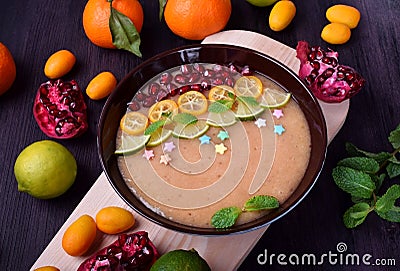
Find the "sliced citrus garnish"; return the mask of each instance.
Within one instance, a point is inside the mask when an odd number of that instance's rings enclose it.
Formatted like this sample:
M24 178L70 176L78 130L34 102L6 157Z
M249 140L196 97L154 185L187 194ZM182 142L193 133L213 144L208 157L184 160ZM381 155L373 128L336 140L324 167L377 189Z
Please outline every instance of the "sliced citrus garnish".
M258 105L254 105L248 104L244 102L238 101L235 105L233 109L235 113L236 118L237 118L244 121L249 120L253 120L262 113L265 109L261 107Z
M231 99L233 102L235 94L235 92L233 88L227 85L219 85L221 86L216 86L210 89L208 97L210 101L226 100L230 101Z
M291 93L290 93L276 89L270 88L265 88L259 105L265 108L278 108L283 106L287 104L289 101L291 97Z
M145 130L148 125L148 117L143 114L139 112L133 111L125 114L122 118L120 122L120 127L122 131L130 135L138 135L143 134Z
M176 124L172 133L175 137L186 139L193 139L201 136L205 133L206 133L209 128L209 126L206 122L205 120L199 120L195 123L186 125L179 123Z
M208 107L208 103L206 97L201 93L197 91L189 91L185 93L180 95L178 99L178 106L181 112L188 113L194 115L200 115L206 112Z
M255 76L243 76L238 79L233 87L237 96L246 96L253 97L257 99L262 95L263 91L263 86L261 80Z
M149 111L148 116L151 122L155 122L159 120L162 120L177 114L178 112L178 105L172 100L163 100L156 103L150 107Z
M155 132L151 134L150 140L148 141L146 145L150 147L153 147L159 145L169 138L171 136L172 132L171 130L165 129L163 127L159 127Z
M122 135L121 140L121 145L116 149L115 154L120 155L134 154L135 153L144 148L146 144L149 140L150 139L150 135L139 135L135 136L129 135Z
M230 126L236 123L236 117L232 110L228 110L220 113L214 112L210 112L208 113L207 122L208 125L216 127L225 127Z

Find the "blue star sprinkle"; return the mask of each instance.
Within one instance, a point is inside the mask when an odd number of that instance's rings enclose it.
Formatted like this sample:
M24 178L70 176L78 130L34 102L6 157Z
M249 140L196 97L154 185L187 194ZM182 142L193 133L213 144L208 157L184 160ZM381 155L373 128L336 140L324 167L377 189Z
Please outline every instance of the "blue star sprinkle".
M202 135L204 136L199 137L200 143L200 145L205 144L210 144L210 139L212 139L208 136L206 135Z
M274 133L279 134L277 135L281 135L285 130L283 126L281 125L274 125Z
M228 139L229 137L229 135L227 131L225 131L221 130L217 136L219 138L222 140Z

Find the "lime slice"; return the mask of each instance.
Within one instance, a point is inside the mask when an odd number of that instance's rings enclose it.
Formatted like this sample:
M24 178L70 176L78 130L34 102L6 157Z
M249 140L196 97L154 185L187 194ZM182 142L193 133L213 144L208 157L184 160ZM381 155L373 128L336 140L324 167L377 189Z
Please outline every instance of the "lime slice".
M115 152L115 154L120 155L134 154L135 153L144 148L146 144L149 140L151 135L125 136L123 135L121 138L121 146L119 146Z
M208 115L206 123L211 126L216 127L225 127L230 126L236 123L237 120L235 115L231 110L227 110L227 111L219 113L213 112L209 112Z
M235 114L236 118L237 118L243 121L252 120L256 119L255 118L263 113L265 109L261 107L258 105L255 106L247 104L243 102L238 102L236 107Z
M199 120L195 123L186 125L179 123L177 123L172 133L172 135L179 138L188 139L193 139L201 136L205 133L206 133L209 128L209 126L206 122L205 120Z
M286 105L289 101L291 97L291 93L285 92L281 90L270 88L265 88L261 99L260 106L266 108L278 108L283 106Z
M165 129L163 127L159 127L155 132L151 134L150 139L147 143L146 145L150 147L153 147L159 145L169 138L171 136L172 132L171 130Z

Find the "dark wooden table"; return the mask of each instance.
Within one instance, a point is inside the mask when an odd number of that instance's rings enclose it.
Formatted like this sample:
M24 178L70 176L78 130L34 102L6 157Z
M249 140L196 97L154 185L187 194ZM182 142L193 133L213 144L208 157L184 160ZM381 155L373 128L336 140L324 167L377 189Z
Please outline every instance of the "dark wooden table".
M39 200L18 191L13 169L16 157L23 148L35 141L47 139L36 124L32 112L33 101L39 84L47 80L43 72L44 63L51 53L64 48L73 51L77 58L77 64L66 79L76 79L83 89L93 76L103 70L111 70L119 80L141 62L158 53L178 46L195 43L175 36L167 27L165 23L158 20L158 0L139 1L143 4L145 15L144 27L141 34L143 59L123 51L102 49L89 42L84 33L82 25L82 17L85 1L72 0L68 1L27 0L9 1L1 0L0 19L0 40L12 51L17 67L17 78L9 92L0 97L0 264L2 270L28 270L97 178L102 171L96 149L96 134L98 119L105 101L92 101L87 98L90 130L78 139L59 141L73 153L77 161L79 169L76 181L69 191L60 197L52 200ZM273 264L260 265L256 259L262 254L284 254L288 257L292 255L337 253L337 245L341 242L347 245L347 253L363 255L368 253L372 255L371 263L376 259L395 259L396 266L349 266L329 263L327 258L323 265L317 266L309 265L297 266L298 270L400 270L400 225L380 220L375 214L371 214L361 226L353 230L346 229L341 221L342 214L351 204L349 197L335 186L331 173L337 162L346 156L344 145L347 140L369 151L390 150L386 135L400 123L400 19L400 0L366 1L355 1L345 0L340 2L356 6L361 11L362 17L359 27L352 31L351 40L345 45L329 47L340 52L340 61L357 69L367 80L366 87L352 99L348 117L342 129L329 146L325 165L317 183L305 200L286 216L272 225L242 264L240 270L297 270L295 265L282 266L278 263L275 256ZM329 46L319 38L321 30L326 23L325 10L339 1L294 1L297 6L297 14L291 25L282 32L272 32L266 24L270 8L257 8L250 5L244 0L232 0L232 16L226 29L238 29L254 31L266 35L292 47L296 46L298 40L305 40L325 47Z

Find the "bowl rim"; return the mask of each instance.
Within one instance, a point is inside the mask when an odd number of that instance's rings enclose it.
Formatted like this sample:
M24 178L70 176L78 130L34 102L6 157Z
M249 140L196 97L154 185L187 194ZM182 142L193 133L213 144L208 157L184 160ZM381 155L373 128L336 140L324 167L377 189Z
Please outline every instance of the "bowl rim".
M325 161L327 150L327 128L325 119L320 105L317 99L312 92L298 76L294 71L278 60L264 53L251 49L233 45L219 44L194 44L190 45L185 45L162 52L144 61L135 67L121 80L118 83L114 90L107 99L103 107L99 120L97 130L97 148L102 168L110 184L119 197L131 208L140 215L146 219L164 228L182 233L205 236L220 236L244 233L256 230L267 226L291 212L308 194L315 184L323 168ZM139 207L135 206L126 198L113 179L107 167L107 162L104 156L104 150L101 140L106 117L114 98L127 80L145 67L158 60L177 53L189 50L226 50L243 51L247 53L256 55L267 60L282 69L298 83L300 87L306 91L315 110L316 117L322 121L318 124L320 128L321 142L321 151L319 160L315 167L318 168L313 174L312 179L303 192L301 192L293 203L283 210L272 212L271 219L266 219L265 216L248 223L221 230L213 228L203 228L186 225L176 222L157 214L146 207L145 211ZM291 96L296 100L296 94ZM305 179L303 178L299 185ZM181 65L177 63L175 66ZM293 197L293 193L289 198Z

